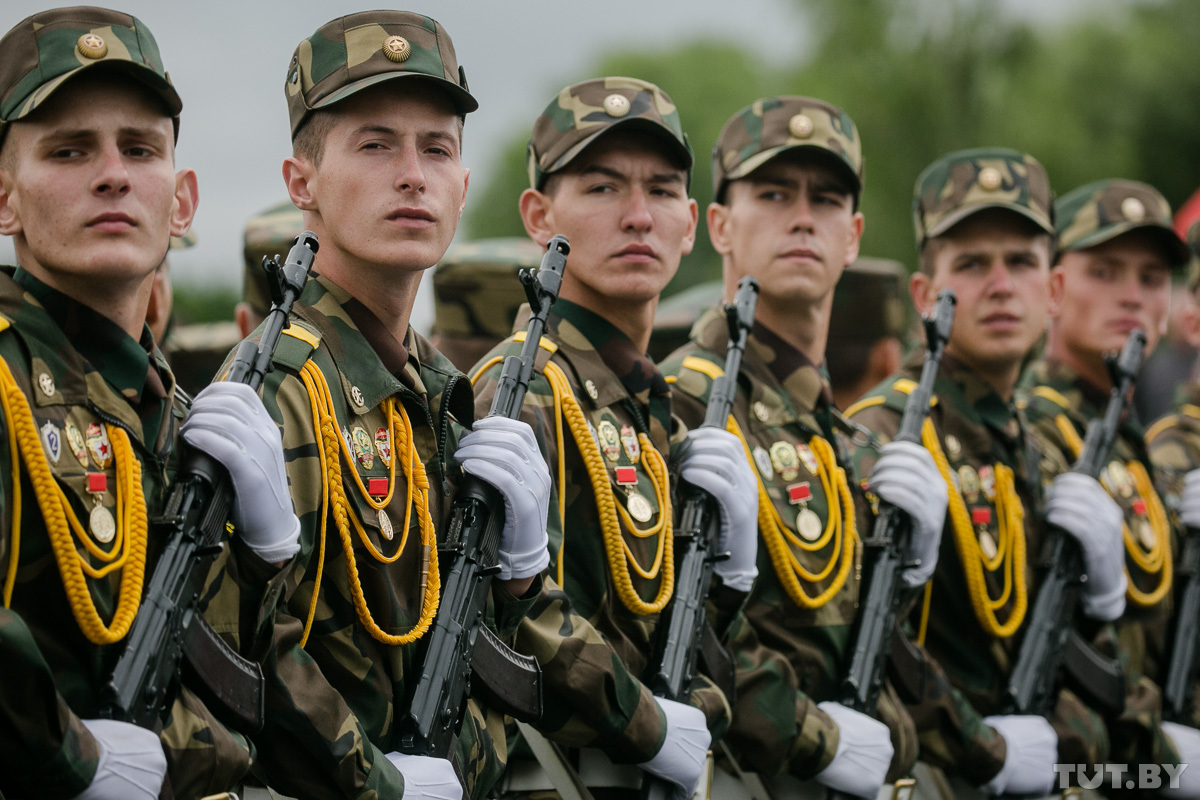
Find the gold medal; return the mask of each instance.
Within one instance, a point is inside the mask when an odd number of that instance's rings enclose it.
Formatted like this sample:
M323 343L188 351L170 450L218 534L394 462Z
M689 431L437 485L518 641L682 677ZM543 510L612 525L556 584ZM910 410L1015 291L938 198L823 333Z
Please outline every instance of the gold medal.
M82 467L87 468L88 464L88 456L84 438L79 430L69 419L64 425L67 440L70 448L75 457Z
M609 461L614 462L618 461L620 457L620 442L618 433L615 425L610 420L603 420L600 424L598 430L600 444L605 456Z
M766 449L760 446L756 446L752 451L753 457L762 478L766 482L771 482L774 478L774 470Z
M803 508L798 513L796 519L796 527L797 531L803 539L809 542L815 541L821 536L822 530L822 525L819 515L815 512L808 508Z
M381 535L389 541L393 539L394 533L393 527L390 519L385 509L377 509L377 519Z
M620 439L627 457L631 463L637 464L640 458L640 445L637 434L631 425L626 425L621 428L620 435Z
M978 501L979 495L980 484L978 475L972 467L967 464L959 468L958 473L960 489L964 498L967 502L972 504Z
M802 443L797 443L795 447L800 460L811 474L816 475L818 471L818 464L816 456L806 444Z
M788 482L794 481L799 476L799 459L795 447L784 441L778 441L771 445L769 453L771 462L776 472L778 472L783 481Z
M643 523L649 521L653 515L653 509L648 499L640 493L631 488L627 492L627 499L626 503L629 514L635 520Z
M114 517L107 507L97 502L90 513L89 528L94 538L102 544L111 543L115 537L116 527Z
M362 428L356 426L352 432L353 449L357 458L364 468L368 470L372 469L374 462L374 452L373 447L374 443L370 435Z
M979 542L980 548L985 558L990 561L994 559L998 552L996 541L989 530L985 529L979 532Z

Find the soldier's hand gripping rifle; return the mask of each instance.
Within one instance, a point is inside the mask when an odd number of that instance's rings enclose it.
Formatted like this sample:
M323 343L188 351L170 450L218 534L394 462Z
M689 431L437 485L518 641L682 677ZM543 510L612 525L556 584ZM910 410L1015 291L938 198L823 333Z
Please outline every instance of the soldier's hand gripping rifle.
M180 661L187 656L189 686L199 692L219 718L242 732L255 732L262 726L263 680L260 667L229 648L203 619L200 595L212 562L221 551L235 496L227 470L214 459L184 444L185 450L162 517L154 521L155 535L167 543L155 567L143 602L101 701L102 715L158 731L177 693L180 680ZM315 235L306 231L295 239L284 264L264 259L274 301L258 344L245 339L236 352L226 380L247 384L256 390L272 367L274 352L295 300L301 295L319 245Z
M1125 687L1124 674L1119 664L1095 651L1075 627L1082 583L1086 578L1081 548L1075 539L1064 531L1051 527L1048 531L1050 552L1049 571L1041 584L1008 686L1005 699L1005 713L1049 715L1053 710L1060 687L1067 682L1089 705L1109 715L1119 713L1124 705ZM1071 471L1097 478L1110 455L1127 398L1133 386L1146 346L1144 331L1133 330L1117 358L1107 358L1113 385L1103 417L1090 421L1081 452Z
M675 531L676 581L666 618L657 635L654 673L647 684L656 696L686 703L697 667L706 626L706 603L712 579L714 561L728 555L717 552L721 516L711 495L697 487L687 486L684 491L679 524ZM733 303L724 307L730 335L724 371L712 384L702 427L725 429L737 395L737 379L749 332L753 324L759 286L754 277L741 278ZM643 783L642 798L669 800L679 787L663 779L647 775Z
M541 673L534 659L517 654L501 643L484 625L483 617L493 575L499 570L498 552L504 521L504 503L498 492L484 481L466 474L453 502L446 540L438 549L443 573L443 593L429 638L422 671L414 689L411 705L400 724L400 750L411 754L451 758L474 675L493 708L524 721L535 721L541 714ZM489 415L518 418L530 380L549 311L558 294L569 250L568 239L558 234L551 239L536 275L525 269L520 274L532 311L521 353L505 358Z

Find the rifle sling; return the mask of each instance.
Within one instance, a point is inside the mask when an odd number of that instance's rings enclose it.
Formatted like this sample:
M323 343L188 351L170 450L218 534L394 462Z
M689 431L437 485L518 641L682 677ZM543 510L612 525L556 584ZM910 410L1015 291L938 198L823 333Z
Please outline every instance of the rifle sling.
M183 635L183 651L189 670L189 685L198 691L218 719L243 733L255 733L262 729L264 713L264 679L259 664L243 657L225 643L202 616L194 613Z
M593 796L584 784L578 774L557 745L546 738L529 724L518 720L517 726L537 761L551 781L562 800L593 800Z
M512 651L485 626L481 625L472 656L472 684L493 708L520 721L535 722L542 717L542 674L535 659Z

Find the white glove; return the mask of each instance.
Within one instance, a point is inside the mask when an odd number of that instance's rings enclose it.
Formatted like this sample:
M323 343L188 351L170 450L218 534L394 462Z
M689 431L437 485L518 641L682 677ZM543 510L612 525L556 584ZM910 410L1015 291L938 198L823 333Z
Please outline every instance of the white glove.
M291 558L299 549L300 523L292 507L284 464L281 433L255 391L243 383L217 382L205 388L197 395L181 429L181 435L187 443L221 463L229 473L235 494L233 520L235 528L246 545L266 562L277 562Z
M738 438L727 431L715 428L700 428L688 432L688 441L680 466L680 478L712 495L720 510L721 521L718 550L730 553L730 557L714 563L714 572L727 587L749 593L757 576L758 489L756 477L746 457L744 448Z
M452 763L447 759L391 752L386 754L386 758L398 769L404 779L403 800L462 800L463 792Z
M1173 789L1170 785L1166 769L1161 771L1159 776L1162 783L1159 793L1173 797L1193 800L1200 797L1200 730L1164 720L1161 724L1163 732L1170 738L1179 756L1182 772L1177 775L1177 784Z
M1182 521L1188 528L1200 528L1200 468L1188 472L1185 476L1179 512Z
M133 724L111 720L82 720L83 724L96 740L99 748L99 764L89 788L77 795L76 800L157 800L167 769L167 761L157 734Z
M999 772L981 788L991 795L1023 795L1044 796L1052 792L1059 777L1053 768L1058 759L1058 737L1050 723L1044 717L1032 715L988 716L983 720L1006 741L1006 755L1004 763Z
M892 441L881 449L879 458L869 476L868 483L874 493L909 515L913 523L907 547L902 555L905 563L914 565L905 568L902 573L903 584L911 589L925 584L932 576L936 567L948 500L948 490L930 453L920 444L903 441Z
M647 772L682 787L675 794L676 800L685 800L693 794L707 762L707 755L711 740L711 734L707 728L704 713L693 706L657 697L655 699L665 716L667 724L664 742L658 753L651 760L641 763L640 767Z
M1096 621L1111 621L1120 617L1124 610L1127 584L1124 565L1123 516L1121 509L1096 480L1078 473L1068 472L1056 477L1048 491L1045 507L1045 518L1048 523L1060 527L1078 541L1083 552L1084 567L1087 578L1083 588L1082 606L1085 614Z
M505 516L499 551L501 581L534 577L549 564L547 521L551 484L549 471L530 426L523 421L494 416L477 420L472 431L462 436L455 456L464 470L493 486L505 500Z
M832 761L813 779L834 790L865 798L874 798L883 785L894 754L894 749L887 726L868 716L835 702L827 701L818 704L818 708L834 719L839 729L839 743Z

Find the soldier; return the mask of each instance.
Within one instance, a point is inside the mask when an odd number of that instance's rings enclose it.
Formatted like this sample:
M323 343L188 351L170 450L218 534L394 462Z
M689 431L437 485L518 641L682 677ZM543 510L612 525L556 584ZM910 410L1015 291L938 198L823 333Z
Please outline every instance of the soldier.
M572 246L559 299L551 312L524 413L533 426L556 480L550 520L552 564L545 581L556 590L543 595L517 630L517 650L537 655L543 669L548 703L539 730L568 748L583 781L597 798L625 797L642 782L643 771L673 781L688 795L702 772L711 730L718 734L728 725L729 705L722 692L707 683L692 693L690 705L654 698L644 685L660 613L673 595L673 512L669 463L675 459L684 479L713 492L722 510L722 536L733 557L716 565L715 597L722 619L736 610L754 577L754 543L736 538L752 530L756 502L739 445L724 431L704 429L686 433L672 413L669 386L645 353L659 295L693 245L699 209L687 195L693 158L673 103L659 87L637 79L610 76L565 87L534 124L527 155L531 187L520 196L520 212L530 238L542 246L557 232L568 236ZM551 777L533 762L515 762L506 786L511 793L538 798L557 798ZM484 359L476 369L477 409L487 408L496 385L501 357L520 348L520 333ZM515 328L522 330L529 311L523 309ZM688 456L678 455L686 440Z
M265 727L256 738L261 774L271 786L300 798L459 798L458 766L472 797L485 796L503 769L504 743L501 717L472 701L458 739L457 761L398 753L400 722L421 667L421 647L439 600L437 550L457 472L454 463L497 487L505 502L495 614L502 633L525 611L523 596L547 562L545 532L549 476L526 424L501 418L480 419L459 442L459 427L474 419L470 384L408 324L421 273L444 256L464 206L468 177L460 158L464 115L477 109L447 32L435 20L411 12L375 10L334 19L299 44L287 70L285 88L294 147L282 170L291 200L321 242L316 271L298 302L264 387L264 403L284 432L288 479L301 521L301 553L289 568L288 587L275 638L264 657L268 694Z
M1052 721L1036 716L997 716L1036 578L1030 558L1036 558L1043 521L1060 526L1081 543L1087 574L1082 606L1087 617L1105 622L1121 616L1126 588L1120 562L1111 554L1120 552L1120 511L1095 480L1074 474L1059 476L1043 499L1036 449L1013 396L1021 366L1042 333L1049 296L1048 281L1054 234L1049 180L1034 158L1011 150L990 148L955 152L936 160L917 180L913 205L921 268L909 281L917 311L928 312L941 289L954 289L958 300L955 321L935 388L936 397L923 438L948 489L950 502L937 568L914 617L918 638L969 702L962 712L982 719L996 736L998 758L958 765L951 773L958 793L970 793L974 784L993 794L1047 794L1057 785L1056 762L1098 764L1106 757L1104 724L1069 692L1061 692ZM922 364L916 354L901 370L849 410L849 415L885 441L895 434L904 402ZM873 460L872 448L863 447L856 457L863 468Z
M1025 413L1043 453L1043 481L1069 469L1081 452L1088 422L1102 415L1113 385L1103 355L1121 349L1130 331L1138 327L1146 333L1148 356L1165 330L1170 300L1171 272L1187 267L1190 251L1171 226L1171 211L1164 197L1151 186L1133 181L1107 180L1085 185L1063 196L1054 204L1059 254L1050 275L1049 325L1044 356L1030 364L1023 379ZM1100 482L1122 510L1127 587L1125 613L1115 626L1119 639L1103 643L1111 656L1120 652L1135 701L1128 704L1120 719L1110 721L1111 760L1132 763L1168 763L1200 759L1200 732L1174 723L1164 723L1171 741L1164 741L1156 723L1161 711L1159 686L1165 677L1167 628L1170 619L1174 553L1177 545L1168 514L1154 486L1156 478L1144 441L1144 432L1130 404Z
M858 208L863 172L861 142L852 120L840 109L813 98L786 96L757 100L728 119L713 151L714 199L707 212L709 235L722 258L725 299L731 298L741 277L756 277L761 287L756 318L743 360L733 418L744 449L741 456L759 475L759 578L745 611L750 624L733 637L739 667L737 699L729 742L741 767L762 773L773 793L823 796L822 787L873 798L889 775L906 775L918 751L914 726L890 684L881 697L879 712L887 725L835 702L847 660L845 631L852 624L859 593L859 532L872 514L849 467L845 423L833 405L828 379L822 367L835 285L857 254L864 221ZM933 571L946 500L931 458L918 447L897 445L883 458L873 489L915 515L917 532L909 556L921 565L907 571L904 581L919 587ZM702 421L713 380L723 372L728 334L722 312L712 308L694 324L691 341L661 365L673 385L681 417L688 426ZM716 788L732 797L736 791L719 775Z
M461 243L452 246L433 271L433 284L435 315L430 340L458 369L467 370L510 333L519 308L525 301L525 291L516 276L520 269L538 267L542 251L535 243L523 238L498 238Z
M94 6L40 12L15 25L1 40L0 91L0 233L12 237L19 266L0 275L0 382L3 386L3 515L0 558L6 566L0 615L0 793L11 797L88 798L197 797L227 790L247 771L252 753L245 739L224 729L186 687L169 712L161 735L127 723L99 718L102 694L164 544L148 528L147 521L161 514L180 448L176 438L185 409L145 322L150 288L171 238L188 232L198 199L195 172L173 166L181 100L165 74L156 42L142 21ZM233 612L258 623L245 635L270 634L272 563L296 552L296 518L287 499L278 432L249 387L225 385L196 399L182 436L231 467L238 537L222 558L225 576L240 575L240 606ZM231 457L234 447L258 460Z
M907 273L900 261L860 256L845 272L835 288L825 358L835 405L840 409L846 409L868 391L899 368L904 354L910 329L907 299L903 290Z

